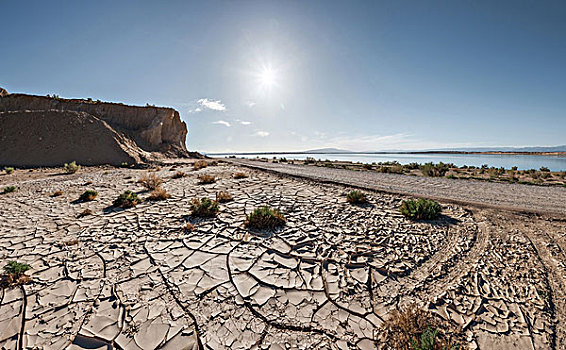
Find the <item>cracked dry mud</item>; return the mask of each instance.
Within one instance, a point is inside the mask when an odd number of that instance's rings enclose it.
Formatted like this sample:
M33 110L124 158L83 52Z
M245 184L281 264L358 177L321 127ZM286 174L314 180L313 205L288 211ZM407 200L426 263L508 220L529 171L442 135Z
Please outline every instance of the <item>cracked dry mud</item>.
M0 347L7 349L112 349L274 348L324 349L375 348L376 331L392 309L413 302L462 328L471 349L542 349L565 348L565 221L554 218L443 205L443 217L431 223L411 222L400 215L398 209L402 196L369 192L369 206L352 206L345 202L346 187L322 184L222 164L192 172L188 165L174 166L190 176L172 180L169 168L158 171L173 198L160 202L147 202L123 211L109 207L118 194L127 189L142 190L135 182L145 171L126 169L109 170L89 169L73 175L42 174L2 182L19 186L18 192L0 196L0 264L13 260L30 264L32 283L0 291ZM286 212L287 226L274 232L254 232L243 228L244 215L264 203ZM228 190L235 199L222 205L218 217L206 220L189 217L189 201L195 197L212 197L220 190ZM72 204L86 188L99 191L97 201ZM198 185L198 174L213 174L219 179L215 184ZM236 180L231 177L237 171L246 171L251 177ZM192 233L181 229L189 221L197 227ZM76 217L87 208L95 215ZM56 190L63 190L63 196L49 197Z

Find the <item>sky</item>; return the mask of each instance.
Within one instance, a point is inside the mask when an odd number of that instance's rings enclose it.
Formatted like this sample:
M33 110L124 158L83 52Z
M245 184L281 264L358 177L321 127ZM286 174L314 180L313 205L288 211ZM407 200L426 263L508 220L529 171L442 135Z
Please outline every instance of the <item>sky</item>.
M148 103L176 108L188 126L187 148L203 152L243 152L290 151L329 147L360 151L499 146L566 145L566 1L290 1L24 1L3 0L0 4L2 31L0 38L0 86L11 92L58 95L69 98L89 98L140 105Z

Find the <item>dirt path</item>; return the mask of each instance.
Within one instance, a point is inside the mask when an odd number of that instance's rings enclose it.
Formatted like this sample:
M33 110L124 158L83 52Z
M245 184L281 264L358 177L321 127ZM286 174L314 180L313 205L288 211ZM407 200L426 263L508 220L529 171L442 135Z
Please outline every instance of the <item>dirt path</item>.
M566 215L566 188L560 187L550 187L495 183L472 180L463 180L421 177L392 174L385 174L367 171L358 171L310 166L263 162L243 159L224 159L233 163L257 169L267 170L286 175L310 179L318 181L357 187L397 194L401 194L429 198L461 204L470 204L481 207L488 207L540 213L549 213Z

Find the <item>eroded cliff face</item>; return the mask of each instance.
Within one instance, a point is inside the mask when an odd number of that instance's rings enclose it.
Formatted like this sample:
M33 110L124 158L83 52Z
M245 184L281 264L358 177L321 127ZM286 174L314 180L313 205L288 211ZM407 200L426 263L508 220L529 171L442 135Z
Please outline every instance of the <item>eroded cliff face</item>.
M91 165L108 164L119 165L123 163L133 164L141 162L152 155L143 151L132 141L114 130L108 123L89 114L84 112L53 110L45 111L22 111L0 112L0 164L21 167L52 166L60 166L71 161L75 161L83 165Z
M181 119L178 112L171 108L130 106L121 104L77 99L64 99L52 97L28 95L24 94L6 94L0 97L0 112L19 111L44 111L53 110L83 112L91 115L105 122L117 132L132 140L143 150L149 152L160 152L168 156L184 156L188 154L185 144L187 132L187 126Z

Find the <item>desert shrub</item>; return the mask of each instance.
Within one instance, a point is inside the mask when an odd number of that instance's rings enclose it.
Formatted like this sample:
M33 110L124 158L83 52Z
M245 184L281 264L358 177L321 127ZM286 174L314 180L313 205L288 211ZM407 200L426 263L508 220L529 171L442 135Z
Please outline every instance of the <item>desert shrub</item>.
M130 165L126 162L123 162L119 165L123 168L126 168Z
M219 206L217 202L205 197L201 199L195 198L191 201L191 205L190 207L191 211L191 215L198 217L212 217L216 216L219 211Z
M237 172L235 173L234 173L233 177L236 179L240 179L247 178L248 176L248 175L242 172Z
M430 162L421 166L421 170L423 174L423 175L431 177L441 177L445 176L445 175L449 169L448 165L441 162L435 165L434 163Z
M220 191L216 193L216 201L220 203L224 203L232 201L233 199L232 195L229 192L225 191Z
M194 170L199 170L208 166L209 165L207 161L203 160L198 160L194 162L193 167Z
M372 168L373 168L371 164L368 164L366 163L362 165L362 168L366 170L372 170Z
M282 157L281 159L280 157L280 162L283 163L287 163L287 161L286 157Z
M164 181L153 172L149 172L145 174L145 175L138 179L138 183L139 183L148 190L154 190L162 185L163 182Z
M154 201L159 201L169 199L171 196L164 188L160 187L158 187L151 192L148 198L149 200Z
M407 164L403 165L404 170L405 169L412 170L418 169L422 166L419 163L414 162Z
M255 208L253 212L246 216L245 226L249 228L258 229L273 229L285 225L286 220L282 213L277 209L273 209L268 206L262 206L264 207Z
M438 217L441 211L441 206L436 202L432 200L420 198L416 200L412 199L403 201L400 207L400 210L403 215L411 219L416 220L429 220L434 219Z
M403 167L399 165L387 166L383 166L382 164L377 170L378 172L383 173L391 173L402 174L403 172Z
M384 344L386 349L421 350L446 350L461 349L461 344L463 344L464 335L449 324L440 320L432 314L424 311L416 307L416 305L411 305L402 310L393 310L388 320L385 321L377 331L377 337L376 341L380 344Z
M79 200L82 201L90 201L94 200L97 196L98 195L97 191L92 190L88 190L86 191L80 195Z
M31 279L24 273L29 270L31 266L27 264L14 261L9 261L7 265L4 266L4 272L2 276L2 279L0 284L4 287L8 287L18 285L26 284Z
M357 190L352 190L354 191L350 191L346 196L346 199L348 203L355 204L362 204L367 203L367 199L366 195L362 192Z
M550 172L549 168L547 167L542 166L539 170L542 172Z
M172 177L174 179L183 178L187 176L187 174L181 171L177 171Z
M58 190L54 192L49 196L53 197L57 197L63 195L63 191L59 190Z
M214 176L203 174L205 175L200 175L198 176L199 184L209 184L217 182Z
M447 177L445 178L450 179L456 179L456 176L452 174L450 174L445 176Z
M511 170L516 171L518 170L518 167L517 166L513 166L511 169Z
M4 167L4 172L5 170L6 174L12 174L14 172L14 168L12 167Z
M80 170L81 166L76 164L75 160L70 163L66 163L64 164L64 168L65 172L69 174L73 174Z
M142 200L137 196L137 194L129 190L127 190L118 196L118 198L113 202L113 206L117 207L126 208L130 208L135 206L140 203L141 203Z
M306 157L305 162L304 160L304 164L315 164L316 162L315 158L311 157Z
M11 193L17 191L18 188L15 186L6 186L5 188L4 186L3 192L4 194Z

